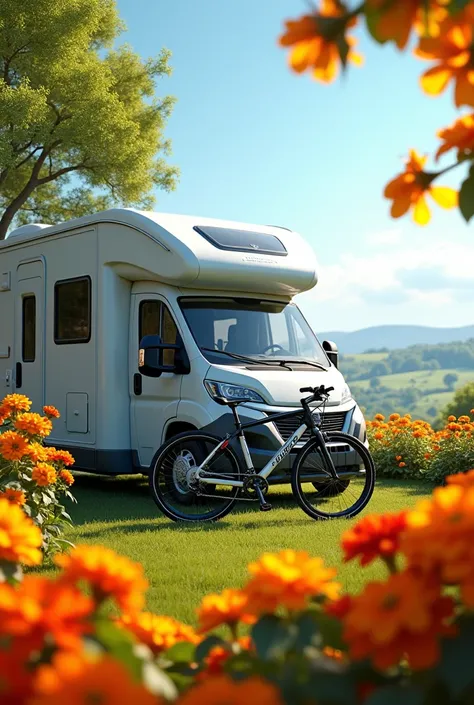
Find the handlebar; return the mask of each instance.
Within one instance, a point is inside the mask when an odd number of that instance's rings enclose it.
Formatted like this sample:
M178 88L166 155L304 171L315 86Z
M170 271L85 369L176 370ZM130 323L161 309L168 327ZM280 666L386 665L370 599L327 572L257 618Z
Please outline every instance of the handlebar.
M322 384L319 388L308 387L300 388L300 393L310 393L312 396L302 400L306 403L310 403L314 401L321 401L325 397L329 396L329 393L334 390L334 387L325 387Z

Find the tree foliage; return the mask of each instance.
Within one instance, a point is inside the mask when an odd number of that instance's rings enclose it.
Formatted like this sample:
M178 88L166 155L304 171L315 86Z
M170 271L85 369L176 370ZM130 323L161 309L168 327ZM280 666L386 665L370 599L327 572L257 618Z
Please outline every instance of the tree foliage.
M463 386L457 390L451 403L447 405L440 416L443 421L451 415L458 417L464 415L469 415L474 408L474 381Z
M170 73L169 52L163 50L156 59L143 60L127 46L114 47L114 42L123 29L114 0L15 0L2 0L0 7L0 208L3 212L0 221L0 240L4 237L15 216L21 222L38 219L54 220L78 216L113 204L136 205L147 209L153 202L152 190L156 187L168 190L174 188L177 170L164 161L171 145L162 135L174 101L172 97L155 98L156 81Z

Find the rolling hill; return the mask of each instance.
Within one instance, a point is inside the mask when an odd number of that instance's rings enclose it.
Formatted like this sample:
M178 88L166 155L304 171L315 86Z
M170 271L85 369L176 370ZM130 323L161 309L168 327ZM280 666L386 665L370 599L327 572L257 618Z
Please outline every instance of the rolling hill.
M359 354L369 350L377 350L384 348L391 350L399 349L419 344L431 344L450 343L454 341L465 341L474 337L474 325L456 328L443 328L408 325L384 325L371 327L351 332L343 332L333 331L317 333L320 340L331 340L335 342L342 354Z

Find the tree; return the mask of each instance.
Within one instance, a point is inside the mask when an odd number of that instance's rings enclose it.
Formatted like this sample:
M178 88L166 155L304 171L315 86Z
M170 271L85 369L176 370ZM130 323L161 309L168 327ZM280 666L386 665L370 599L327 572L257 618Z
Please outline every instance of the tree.
M380 379L377 377L372 377L370 380L370 388L374 390L376 390L380 388L381 384Z
M279 41L281 46L290 48L289 61L291 68L298 73L309 70L317 81L328 83L335 79L341 65L344 71L349 63L360 65L363 58L353 49L357 39L350 33L360 19L364 22L367 33L379 44L391 43L404 51L416 37L415 55L419 60L431 62L420 78L422 91L431 96L440 95L450 83L453 87L456 108L474 107L474 82L472 78L472 46L474 27L474 2L469 0L363 0L350 7L342 0L309 0L310 12L295 20L289 20ZM455 159L444 168L433 171L424 170L428 158L410 149L404 170L387 184L383 194L391 203L391 214L395 219L411 211L415 222L423 226L430 221L430 212L426 198L427 194L442 207L451 208L458 206L466 222L474 215L474 114L462 114L453 124L438 131L439 144L435 156L436 161L447 153L455 153ZM469 166L468 175L463 182L459 192L451 188L433 185L437 178L466 161Z
M451 390L454 389L454 385L455 385L459 378L457 374L453 373L447 373L443 378L443 382L447 388Z
M369 377L378 376L384 376L390 374L391 370L388 364L384 360L376 363L370 368L369 373Z
M169 143L162 135L174 102L171 97L154 98L157 80L170 73L169 53L163 50L157 58L144 61L127 46L111 48L123 27L114 0L8 0L1 0L0 12L0 240L4 238L13 221L22 222L39 219L56 221L106 208L113 204L134 205L148 209L153 204L152 189L158 187L168 190L174 188L177 170L166 163L163 156L169 153Z
M449 403L441 413L440 417L443 422L451 415L458 417L464 415L469 415L474 416L474 382L470 382L457 390L456 389L452 402Z

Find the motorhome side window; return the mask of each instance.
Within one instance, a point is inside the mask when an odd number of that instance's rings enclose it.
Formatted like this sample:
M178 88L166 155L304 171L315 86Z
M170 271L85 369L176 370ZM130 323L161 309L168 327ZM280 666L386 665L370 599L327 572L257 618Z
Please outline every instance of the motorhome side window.
M160 335L163 343L176 344L178 332L176 325L168 309L162 302L155 300L141 301L139 313L139 341L146 335ZM163 364L168 365L174 365L174 350L165 350L163 354Z
M85 343L89 342L91 335L91 282L89 276L56 282L55 286L54 339L56 344L62 344Z
M22 362L34 362L36 355L36 299L34 295L28 295L23 298L22 305Z

